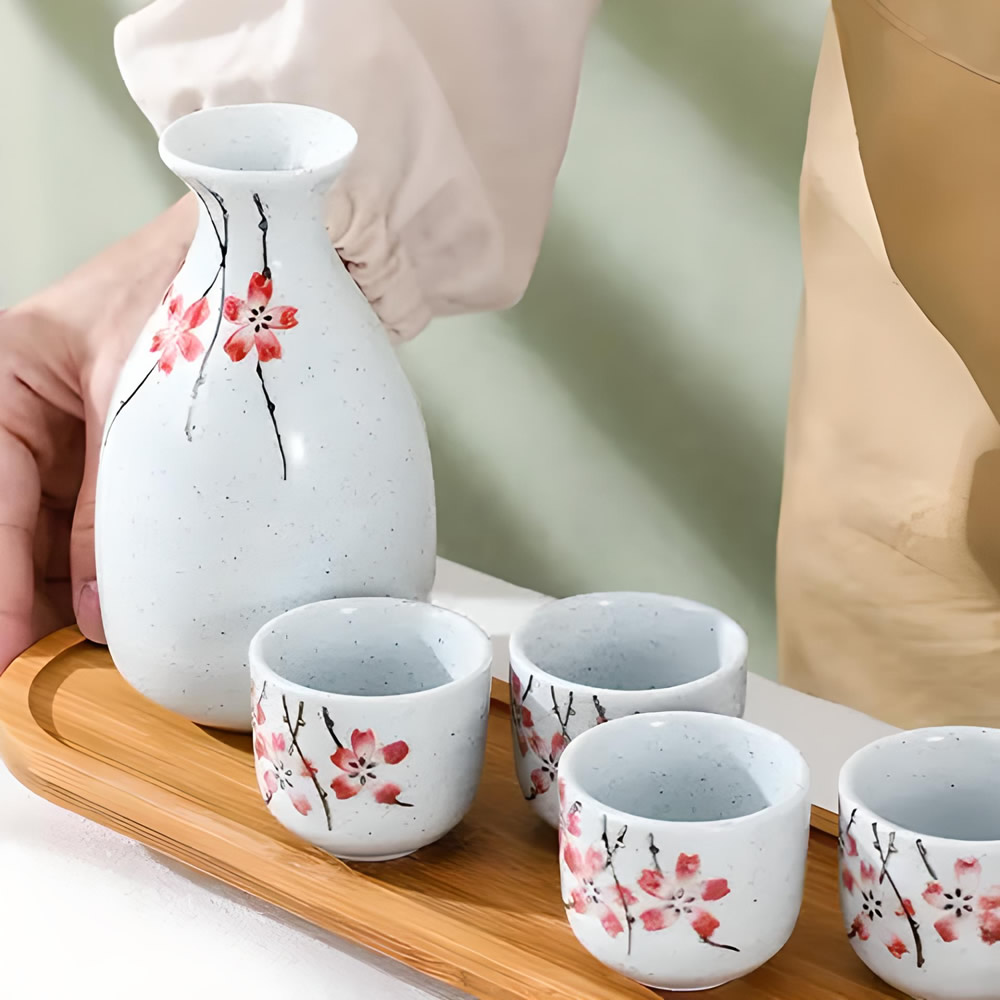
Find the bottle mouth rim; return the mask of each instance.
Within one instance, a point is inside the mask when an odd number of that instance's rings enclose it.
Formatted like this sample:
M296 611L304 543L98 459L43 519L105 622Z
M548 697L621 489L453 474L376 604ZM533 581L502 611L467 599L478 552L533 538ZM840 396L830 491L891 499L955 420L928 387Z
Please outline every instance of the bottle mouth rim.
M184 180L195 180L210 185L214 181L259 183L301 179L331 180L341 172L358 144L357 132L349 122L334 113L313 106L282 103L256 103L205 108L178 118L164 129L159 138L159 155L167 167Z

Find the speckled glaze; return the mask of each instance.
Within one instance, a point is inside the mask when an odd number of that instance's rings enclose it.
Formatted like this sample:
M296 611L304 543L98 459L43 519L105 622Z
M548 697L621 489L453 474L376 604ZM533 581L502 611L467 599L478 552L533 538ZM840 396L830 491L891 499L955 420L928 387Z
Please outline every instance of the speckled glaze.
M840 900L848 936L857 954L874 973L896 988L920 1000L996 1000L1000 995L1000 730L963 727L922 729L893 735L861 749L845 764L840 777Z
M122 372L111 403L101 459L97 496L97 559L103 617L112 658L127 681L152 700L203 724L246 730L247 644L260 625L286 609L321 598L358 594L425 598L432 584L435 552L434 494L429 452L419 406L376 316L332 249L323 226L324 195L348 159L357 139L349 123L320 110L291 105L251 105L200 111L168 126L160 141L161 157L201 199L199 226L186 261L140 336Z
M786 943L796 922L802 900L810 811L808 767L798 750L778 735L736 718L692 711L632 715L589 730L567 747L560 764L560 865L562 894L571 928L582 945L603 963L644 984L671 990L708 989L745 975L768 960Z
M510 646L511 714L515 768L523 794L540 816L556 827L560 813L554 784L560 758L570 741L583 732L610 719L642 712L689 709L741 717L745 707L747 638L742 628L719 610L691 601L652 593L616 592L581 595L547 603L511 635Z
M485 752L491 681L491 644L485 633L469 620L453 612L424 603L374 598L323 601L287 612L261 628L250 644L253 731L258 785L270 811L281 824L321 848L347 860L376 861L401 857L440 838L459 822L472 803L480 779Z

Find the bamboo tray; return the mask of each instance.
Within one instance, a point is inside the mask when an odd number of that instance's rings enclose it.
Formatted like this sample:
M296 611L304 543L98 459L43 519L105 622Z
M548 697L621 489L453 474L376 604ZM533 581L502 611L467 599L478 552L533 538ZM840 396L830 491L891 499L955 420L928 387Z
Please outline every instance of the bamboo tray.
M0 676L0 753L14 776L38 794L335 933L366 945L485 1000L636 1000L659 995L603 967L577 944L565 919L559 891L555 835L524 806L511 768L506 684L495 682L486 765L480 793L467 819L446 838L406 859L378 865L345 863L324 854L284 830L269 816L256 790L249 737L203 729L148 702L121 680L105 649L86 643L75 629L64 629L39 642ZM817 828L812 835L804 905L797 929L785 949L757 973L712 992L721 1000L873 1000L902 996L878 981L853 955L841 926L836 893L837 859L835 838ZM836 830L836 821L828 813L814 813L814 825Z

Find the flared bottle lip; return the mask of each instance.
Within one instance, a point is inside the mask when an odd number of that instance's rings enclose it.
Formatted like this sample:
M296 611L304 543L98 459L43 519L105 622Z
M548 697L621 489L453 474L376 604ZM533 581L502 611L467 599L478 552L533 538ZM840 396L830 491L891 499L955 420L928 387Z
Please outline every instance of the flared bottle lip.
M159 140L159 155L168 168L185 181L198 181L209 186L216 183L266 185L284 181L307 182L313 187L329 184L343 169L357 145L358 134L349 122L332 112L306 105L282 103L253 103L205 108L178 118L164 129Z

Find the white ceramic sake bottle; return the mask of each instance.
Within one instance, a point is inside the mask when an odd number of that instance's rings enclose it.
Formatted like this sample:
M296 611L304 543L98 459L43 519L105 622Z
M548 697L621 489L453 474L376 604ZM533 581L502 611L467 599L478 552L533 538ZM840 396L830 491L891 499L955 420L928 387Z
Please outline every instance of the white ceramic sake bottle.
M261 623L294 606L327 597L370 595L426 598L432 585L436 545L434 493L429 451L420 409L383 328L330 245L323 223L324 196L357 144L353 127L335 115L304 106L270 104L208 109L182 118L163 131L160 156L202 201L200 221L186 261L135 344L111 401L99 470L96 535L99 593L110 652L123 677L151 700L203 724L239 730L250 729L248 642Z

